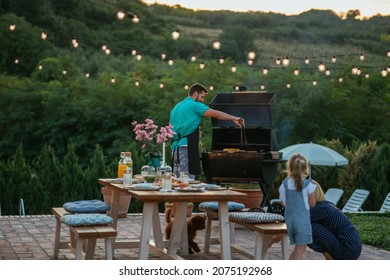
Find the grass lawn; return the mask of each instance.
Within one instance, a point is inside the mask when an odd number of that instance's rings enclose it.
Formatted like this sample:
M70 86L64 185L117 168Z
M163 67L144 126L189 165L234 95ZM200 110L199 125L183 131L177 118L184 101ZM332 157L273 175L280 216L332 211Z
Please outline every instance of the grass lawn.
M361 239L364 244L369 245L386 250L386 251L390 251L390 214L388 211L387 213L377 214L357 214L347 213L347 215L356 228L359 234Z

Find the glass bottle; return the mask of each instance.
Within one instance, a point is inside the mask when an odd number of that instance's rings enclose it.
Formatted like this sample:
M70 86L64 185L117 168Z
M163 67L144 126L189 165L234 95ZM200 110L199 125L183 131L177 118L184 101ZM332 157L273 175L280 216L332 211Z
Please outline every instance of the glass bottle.
M123 178L123 171L126 167L126 166L125 162L124 164L125 152L121 152L120 155L120 159L118 163L118 169L117 178Z

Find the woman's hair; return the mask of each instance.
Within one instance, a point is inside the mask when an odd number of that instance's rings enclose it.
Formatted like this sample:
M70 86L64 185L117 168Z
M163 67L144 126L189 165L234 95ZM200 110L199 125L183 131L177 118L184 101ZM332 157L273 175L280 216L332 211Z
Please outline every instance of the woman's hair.
M288 160L287 165L287 171L288 177L294 179L296 185L297 191L301 191L303 187L303 179L307 177L308 175L308 164L306 158L299 154L295 154Z
M323 191L320 185L317 181L313 180L312 181L315 185L316 183L316 188L314 192L314 194L316 202L323 201L325 200L325 196Z

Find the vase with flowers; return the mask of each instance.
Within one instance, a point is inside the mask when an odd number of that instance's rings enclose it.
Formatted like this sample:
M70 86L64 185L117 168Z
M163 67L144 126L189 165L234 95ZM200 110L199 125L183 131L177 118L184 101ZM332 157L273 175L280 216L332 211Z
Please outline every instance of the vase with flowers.
M156 168L160 166L160 162L162 161L162 164L165 164L165 142L173 137L175 134L172 129L172 126L170 125L158 127L151 118L146 118L143 123L138 123L136 120L131 123L134 126L133 131L135 134L135 140L142 142L142 154L145 158L149 160L148 165Z

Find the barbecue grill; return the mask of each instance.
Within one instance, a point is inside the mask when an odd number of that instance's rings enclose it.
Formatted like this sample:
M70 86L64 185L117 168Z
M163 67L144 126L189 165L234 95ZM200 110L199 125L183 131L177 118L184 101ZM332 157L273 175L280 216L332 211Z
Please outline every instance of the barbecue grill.
M210 183L224 184L235 183L255 183L259 185L263 193L263 200L259 206L262 207L266 205L271 209L268 194L269 190L275 179L277 171L278 163L282 161L281 158L276 157L272 151L277 151L277 142L276 137L272 129L272 123L274 118L276 107L276 96L274 93L262 92L234 92L230 93L221 93L216 95L209 104L210 108L222 111L226 113L244 118L246 124L246 128L239 128L229 121L223 121L212 118L212 151L202 153L202 166L206 180Z

